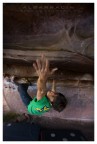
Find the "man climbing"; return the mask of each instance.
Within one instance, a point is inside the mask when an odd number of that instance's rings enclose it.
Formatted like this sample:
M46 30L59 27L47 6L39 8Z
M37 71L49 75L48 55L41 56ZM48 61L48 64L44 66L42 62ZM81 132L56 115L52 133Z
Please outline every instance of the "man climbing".
M39 115L43 114L44 113L49 111L51 107L52 107L59 112L61 112L65 107L67 102L65 96L63 94L59 93L56 92L55 87L55 83L53 80L52 90L47 92L46 87L47 80L49 76L53 74L57 69L58 68L55 68L51 70L50 70L49 66L49 62L43 54L41 58L36 60L36 63L33 64L33 66L38 76L37 85L37 93L35 97L34 98L33 100L28 94L27 91L29 85L27 84L18 84L18 90L21 98L23 102L27 108L27 109L30 114Z

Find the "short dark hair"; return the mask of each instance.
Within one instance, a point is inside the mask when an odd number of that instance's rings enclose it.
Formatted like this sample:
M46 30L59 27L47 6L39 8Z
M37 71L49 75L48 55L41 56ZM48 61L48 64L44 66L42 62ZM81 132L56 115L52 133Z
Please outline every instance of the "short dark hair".
M56 111L60 112L66 107L67 103L67 101L64 95L60 93L57 93L56 99L52 102L52 106Z

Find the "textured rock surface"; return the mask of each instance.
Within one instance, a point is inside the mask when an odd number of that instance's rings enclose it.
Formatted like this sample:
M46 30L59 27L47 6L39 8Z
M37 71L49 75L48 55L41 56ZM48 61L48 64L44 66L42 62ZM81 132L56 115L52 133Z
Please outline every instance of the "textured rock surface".
M93 135L94 105L94 91L93 84L94 80L93 76L94 68L94 3L83 3L71 4L69 3L59 4L8 4L4 3L3 6L3 42L4 66L3 71L5 75L15 75L21 79L23 77L27 77L31 79L32 83L36 85L37 76L35 72L32 67L32 63L40 56L43 52L50 61L52 67L58 67L58 71L51 77L49 79L48 86L53 78L57 80L57 90L63 93L66 97L68 101L68 105L64 111L60 113L55 112L53 109L49 112L44 115L47 118L45 121L43 117L39 117L39 122L43 125L49 123L51 127L62 127L56 124L63 122L63 126L80 128L88 135L88 139L93 139ZM7 104L11 110L20 113L28 113L20 98L16 87L10 83L4 83L4 97ZM30 87L28 91L31 96L35 95L36 86L33 91ZM48 116L51 120L51 124L48 120ZM68 124L66 126L66 119ZM53 126L53 121L55 122Z
M94 41L93 43L94 37L94 3L88 4L65 4L67 3L61 4L6 4L5 2L3 12L4 19L3 17L4 27L3 25L4 39L4 68L3 70L4 74L15 75L19 77L28 77L36 79L35 77L37 76L31 64L40 56L43 52L50 61L52 67L58 67L58 72L53 75L51 79L55 78L59 81L62 81L62 79L67 80L69 84L73 85L75 83L71 82L82 79L86 81L85 82L89 83L88 78L93 81L94 61L93 59L94 55ZM90 77L87 78L87 73Z
M92 4L55 4L6 4L5 2L3 11L4 21L3 32L4 30L4 72L11 75L15 74L18 76L24 76L29 74L29 77L34 76L35 72L32 69L32 62L43 53L44 53L51 62L51 68L56 66L59 68L59 72L63 72L65 74L63 71L67 70L68 71L72 71L80 73L93 73L94 69L94 59L93 61L94 53L94 49L93 51L94 45L94 5ZM23 69L23 74L21 69Z
M68 103L66 109L60 113L59 113L52 109L48 113L44 114L44 116L51 117L55 117L63 119L73 120L93 121L94 117L94 109L93 105L94 103L93 94L94 96L93 89L93 84L86 81L86 82L77 83L73 82L72 84L67 82L57 82L57 91L62 93L66 96ZM22 102L18 92L17 90L17 86L9 82L10 83L4 83L4 96L8 104L12 110L18 113L27 113L27 112L26 108ZM37 88L36 87L36 83L33 83L33 86L31 86L28 88L28 92L31 97L32 97L36 95ZM51 85L50 81L47 85L47 87L50 91Z
M94 12L93 5L92 3L90 4L4 4L4 49L13 49L30 50L34 50L38 49L43 50L60 50L75 52L84 55L93 59L94 52L93 50L94 44L93 46L94 32Z

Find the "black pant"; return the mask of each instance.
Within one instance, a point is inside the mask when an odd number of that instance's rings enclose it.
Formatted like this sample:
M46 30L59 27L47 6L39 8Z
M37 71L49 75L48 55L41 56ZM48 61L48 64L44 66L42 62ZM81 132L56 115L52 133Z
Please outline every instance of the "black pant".
M29 85L27 84L19 84L18 86L18 90L21 98L26 107L29 105L30 101L32 101L32 98L28 95L27 90Z

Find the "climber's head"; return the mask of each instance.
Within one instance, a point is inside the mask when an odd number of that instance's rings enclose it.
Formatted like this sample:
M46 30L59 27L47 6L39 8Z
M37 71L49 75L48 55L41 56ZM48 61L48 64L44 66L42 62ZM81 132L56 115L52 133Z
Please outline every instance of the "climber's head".
M53 108L57 111L60 112L66 107L67 101L64 95L60 93L57 93L53 91L48 91L47 94L47 96L51 103Z

